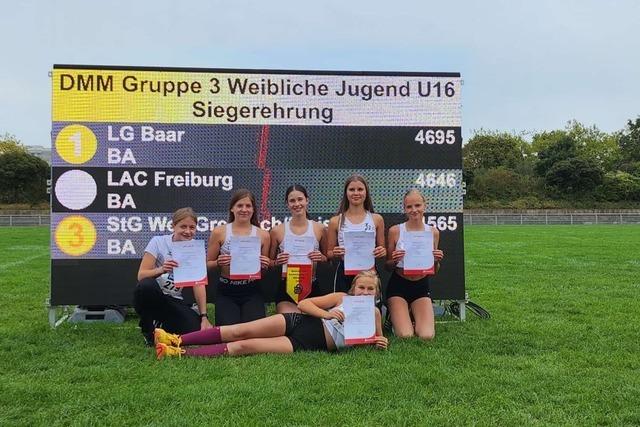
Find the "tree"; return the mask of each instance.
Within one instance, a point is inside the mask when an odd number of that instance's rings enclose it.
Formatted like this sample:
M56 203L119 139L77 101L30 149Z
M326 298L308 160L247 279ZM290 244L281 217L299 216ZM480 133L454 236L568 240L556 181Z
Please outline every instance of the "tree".
M513 169L517 167L523 160L525 151L528 151L528 144L519 136L503 132L492 132L481 130L473 136L463 148L463 154L464 168L469 170L488 169L502 167Z
M9 203L35 203L49 199L46 193L47 186L46 182L50 174L50 169L48 164L43 160L26 152L22 152L18 149L0 154L0 202Z
M478 170L473 182L469 187L469 197L476 200L484 200L482 201L497 200L508 201L533 195L538 186L535 177L520 174L516 172L500 166L499 168L483 169Z
M555 130L551 131L547 131L539 133L533 135L532 140L531 147L533 152L538 154L546 150L551 146L555 144L567 136L567 132L564 130Z
M27 153L26 149L15 136L8 133L4 133L6 134L0 135L0 155L11 152Z
M536 170L540 176L544 177L549 169L556 163L562 161L577 157L577 145L574 139L565 132L553 134L553 139L537 154L538 160L536 166Z
M576 141L578 155L584 158L593 160L604 170L613 170L620 159L620 149L618 145L618 139L615 134L610 134L600 131L595 125L590 127L585 126L574 119L566 124L567 133Z
M626 129L621 132L618 141L620 148L622 160L623 164L640 162L640 115L635 121L629 120Z
M588 193L592 192L602 181L603 173L598 164L592 159L587 159L580 157L571 157L556 162L546 171L544 177L547 184L566 194L570 194L574 195Z
M538 153L547 151L550 147L555 145L569 137L575 142L575 156L579 156L584 158L594 160L600 167L603 170L609 171L614 169L620 158L620 149L617 142L618 137L614 134L609 134L601 131L595 126L588 127L575 120L567 122L564 130L556 130L548 132L543 132L533 136L532 145L532 150Z
M629 201L631 200L640 201L640 177L635 176L625 172L619 171L615 172L610 172L606 173L602 184L598 189L598 194L601 199L612 201Z

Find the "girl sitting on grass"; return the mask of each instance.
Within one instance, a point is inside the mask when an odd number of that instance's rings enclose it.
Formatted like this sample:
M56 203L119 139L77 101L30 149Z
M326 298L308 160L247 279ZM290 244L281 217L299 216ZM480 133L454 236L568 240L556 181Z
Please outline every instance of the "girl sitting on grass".
M236 356L265 353L290 353L298 351L337 351L347 347L344 336L342 302L347 293L337 292L322 296L304 299L298 306L302 313L291 313L279 314L250 322L213 328L181 335L170 334L161 329L156 329L154 335L158 359L169 356L214 357L225 355ZM374 271L362 271L354 279L348 295L380 295L380 279ZM389 341L383 336L380 312L376 309L376 329L374 345L379 349L386 349ZM195 345L200 347L182 348Z
M134 292L134 307L140 318L139 326L148 345L153 345L154 324L160 323L166 330L177 333L185 333L212 327L207 318L206 313L207 307L205 286L197 286L193 288L193 293L200 315L193 310L190 305L183 300L181 288L175 288L172 270L179 265L172 257L172 242L193 240L196 232L197 218L195 213L190 207L176 210L172 217L173 234L153 237L146 247L137 275L138 283Z

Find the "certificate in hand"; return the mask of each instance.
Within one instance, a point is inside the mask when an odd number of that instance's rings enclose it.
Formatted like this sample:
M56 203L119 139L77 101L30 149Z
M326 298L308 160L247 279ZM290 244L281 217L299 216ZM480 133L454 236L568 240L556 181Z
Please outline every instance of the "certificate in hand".
M430 229L425 231L407 231L404 235L404 245L405 255L403 259L403 274L407 276L413 276L432 275L435 273L433 251L433 236Z
M289 254L289 264L305 264L312 265L312 262L307 255L314 250L316 240L315 237L309 236L302 236L288 235L285 240L284 251Z
M204 285L208 284L206 264L206 255L204 241L200 240L192 240L188 241L180 241L172 242L172 258L178 263L178 267L173 269L174 286L178 287L190 287Z
M361 271L373 269L375 264L375 258L373 254L375 247L375 233L368 231L344 231L344 245L345 249L344 264L345 275L356 275Z
M365 296L345 296L343 299L343 309L345 317L344 326L344 331L345 343L349 345L366 344L375 342L375 334L376 330L375 319L375 315L374 296L369 295Z
M261 246L261 240L259 236L231 236L230 241L230 253L231 257L230 268L230 279L235 280L250 279L259 279L261 276L261 266L260 262Z
M310 294L312 287L312 278L313 266L309 264L289 264L286 274L286 293L297 303L304 299Z

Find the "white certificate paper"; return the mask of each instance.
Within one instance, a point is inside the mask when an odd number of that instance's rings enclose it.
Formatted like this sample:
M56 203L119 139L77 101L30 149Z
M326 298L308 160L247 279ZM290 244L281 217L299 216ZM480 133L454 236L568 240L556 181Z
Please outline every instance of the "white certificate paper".
M308 254L314 250L316 241L315 237L309 236L303 236L287 235L285 240L284 251L289 254L289 263L294 264L311 265L312 263L311 259L309 259Z
M367 231L344 231L344 245L345 249L344 262L345 275L355 275L362 271L373 269L375 264L375 258L373 254L375 247L375 233Z
M403 274L408 276L417 275L434 274L433 240L433 236L431 230L423 231L408 231L404 233L404 245L405 255L403 259Z
M204 285L208 285L207 274L205 245L203 240L191 240L189 241L178 241L172 242L172 259L178 263L178 267L173 269L174 285L177 287L188 287Z
M261 276L261 266L260 262L261 246L261 240L259 236L231 236L230 241L230 253L231 257L230 268L230 279L234 280L249 279L259 279Z
M375 320L375 315L374 296L370 295L366 296L345 296L343 299L343 309L345 317L344 326L344 331L345 343L349 345L360 344L366 344L374 342L376 329Z

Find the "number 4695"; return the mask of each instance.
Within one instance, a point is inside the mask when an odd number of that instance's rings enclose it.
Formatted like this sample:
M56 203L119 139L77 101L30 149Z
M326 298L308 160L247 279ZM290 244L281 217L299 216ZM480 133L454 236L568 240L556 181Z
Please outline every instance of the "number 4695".
M445 143L451 145L455 143L455 131L452 129L445 130L441 129L436 130L432 129L421 129L415 137L415 141L420 143L421 145L426 144L430 145L434 144L441 145Z

